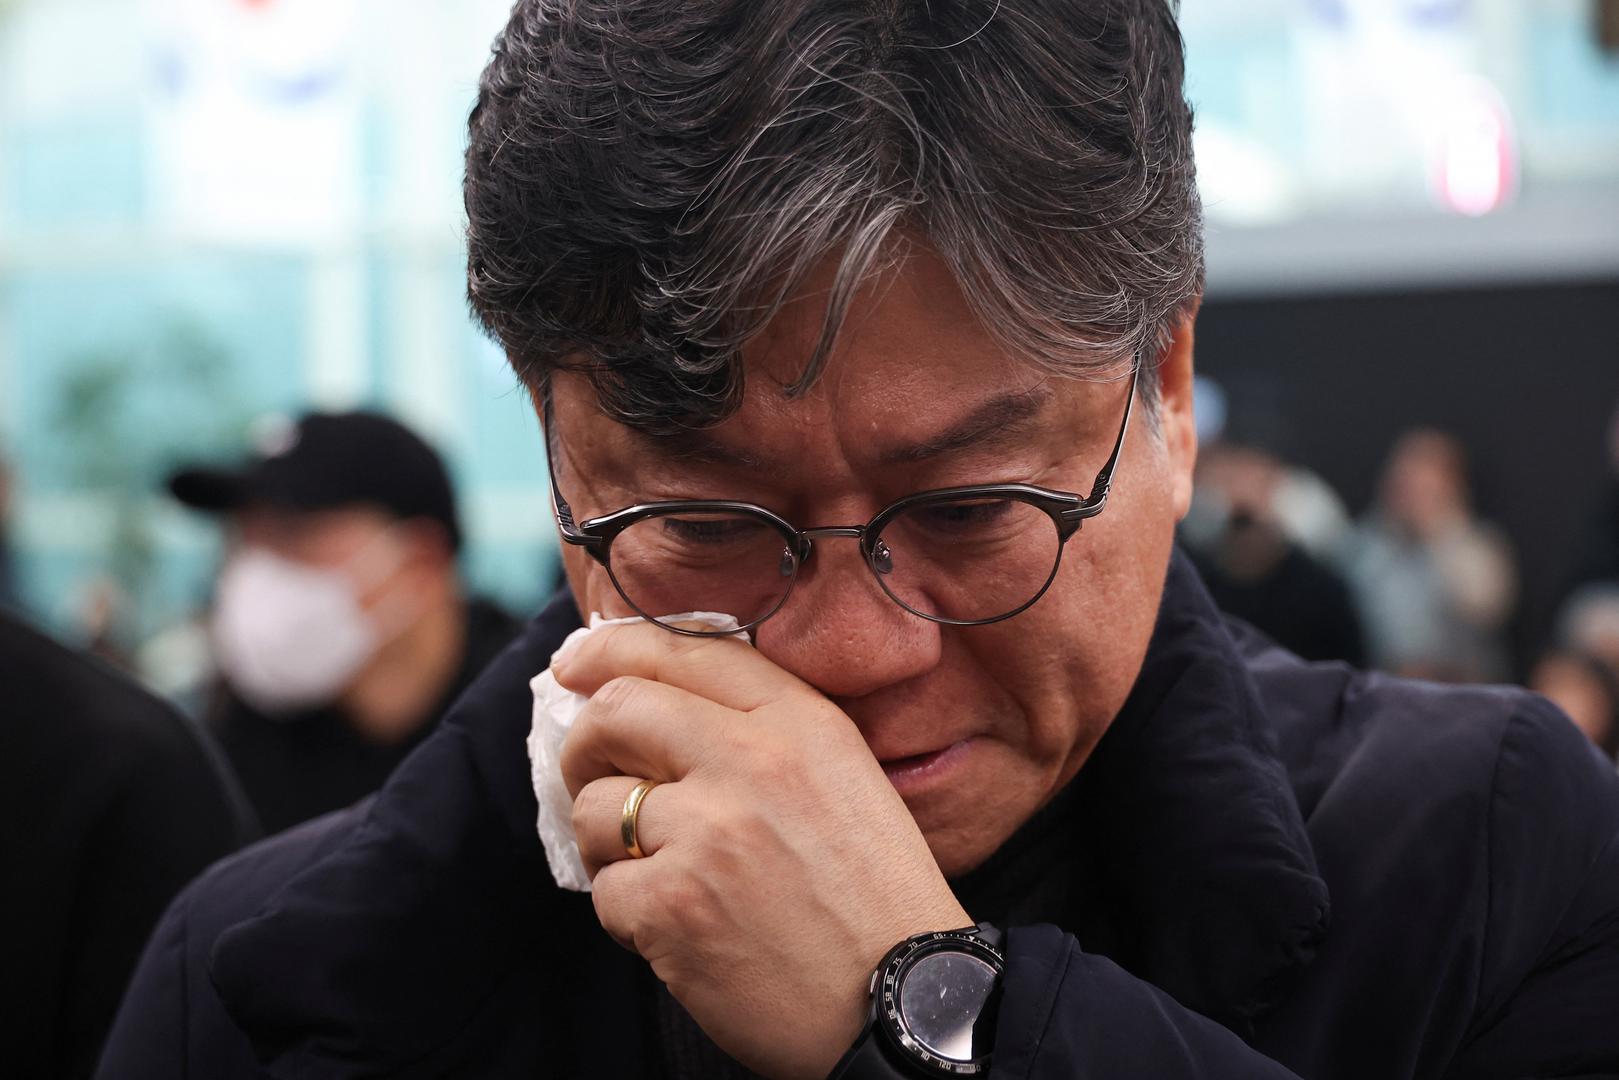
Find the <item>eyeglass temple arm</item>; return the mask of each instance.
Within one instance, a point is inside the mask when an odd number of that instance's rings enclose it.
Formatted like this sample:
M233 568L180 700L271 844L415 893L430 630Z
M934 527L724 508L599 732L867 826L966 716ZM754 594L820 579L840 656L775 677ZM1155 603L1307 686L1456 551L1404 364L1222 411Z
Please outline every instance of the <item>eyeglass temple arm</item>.
M554 512L562 537L567 543L580 546L595 547L600 545L600 538L582 532L575 522L571 507L560 492L556 476L554 448L557 444L553 438L554 418L549 380L545 379L541 384L539 391L541 398L546 455L549 483Z
M1140 357L1138 352L1133 363L1124 413L1116 440L1109 457L1097 474L1089 495L1081 505L1063 514L1068 519L1092 517L1101 512L1109 495L1113 475L1125 441L1131 419L1140 373Z

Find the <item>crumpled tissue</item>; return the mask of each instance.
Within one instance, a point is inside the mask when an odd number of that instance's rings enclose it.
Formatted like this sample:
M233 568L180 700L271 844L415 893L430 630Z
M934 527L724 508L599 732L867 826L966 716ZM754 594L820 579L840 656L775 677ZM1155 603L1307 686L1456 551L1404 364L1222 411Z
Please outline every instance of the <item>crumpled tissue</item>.
M531 730L527 742L533 788L538 803L537 832L542 842L553 877L560 888L587 893L592 888L579 852L572 821L573 802L562 777L560 758L565 737L589 698L561 687L548 668L530 681L534 704ZM739 622L730 615L711 612L694 612L665 617L667 621L689 621L722 630L736 630ZM603 627L640 621L639 617L603 619L599 613L591 613L587 625L571 633L558 651Z

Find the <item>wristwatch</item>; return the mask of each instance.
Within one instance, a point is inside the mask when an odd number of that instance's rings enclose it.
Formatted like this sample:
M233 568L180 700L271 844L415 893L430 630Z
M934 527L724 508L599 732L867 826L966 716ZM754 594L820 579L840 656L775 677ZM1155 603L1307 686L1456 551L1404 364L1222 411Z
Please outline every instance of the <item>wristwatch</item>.
M963 929L913 935L889 951L871 976L869 1017L860 1037L834 1068L827 1080L887 1080L988 1075L1004 969L1000 931L985 923Z

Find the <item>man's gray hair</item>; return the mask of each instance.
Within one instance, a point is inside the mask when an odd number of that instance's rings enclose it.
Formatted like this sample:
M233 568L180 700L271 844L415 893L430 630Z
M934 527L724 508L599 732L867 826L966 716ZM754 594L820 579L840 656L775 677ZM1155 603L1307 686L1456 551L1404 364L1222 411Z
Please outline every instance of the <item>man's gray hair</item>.
M857 290L911 241L928 244L946 261L978 319L1009 353L1064 376L1105 377L1138 350L1150 366L1203 288L1203 247L1179 29L1169 0L519 0L484 72L471 118L465 182L471 307L531 388L557 367L588 371L609 414L649 431L722 419L741 398L741 350L825 258L838 259L820 340L790 391L801 392L819 374Z

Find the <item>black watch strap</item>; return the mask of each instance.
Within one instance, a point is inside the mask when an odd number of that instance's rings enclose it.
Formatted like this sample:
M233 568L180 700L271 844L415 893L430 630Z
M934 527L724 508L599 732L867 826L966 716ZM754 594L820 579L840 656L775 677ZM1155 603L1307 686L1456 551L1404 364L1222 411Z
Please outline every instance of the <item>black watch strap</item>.
M828 1080L913 1080L915 1074L898 1062L891 1060L874 1022L868 1020L859 1037L830 1073Z

